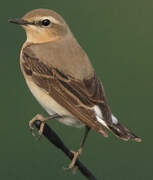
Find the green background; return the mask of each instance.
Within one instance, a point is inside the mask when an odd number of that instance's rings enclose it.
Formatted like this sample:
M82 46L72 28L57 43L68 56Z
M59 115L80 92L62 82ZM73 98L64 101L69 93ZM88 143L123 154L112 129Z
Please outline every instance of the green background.
M89 56L99 76L103 82L110 106L114 114L125 124L143 139L142 143L126 142L118 139L110 133L110 138L105 138L93 131L90 133L81 159L94 173L98 179L109 180L136 180L153 179L153 110L153 50L153 1L149 0L79 0L75 1L69 0L39 0L35 1L7 0L2 0L0 8L0 41L0 51L1 55L0 62L0 80L1 84L0 93L0 107L1 111L0 124L0 179L9 180L20 180L63 179L70 180L86 179L79 172L75 175L63 170L63 167L67 167L70 162L67 158L44 138L38 141L32 136L28 128L28 121L37 113L47 114L36 101L27 88L19 67L19 55L21 47L26 38L24 31L20 28L7 22L8 18L16 17L20 17L30 10L38 8L49 8L54 10L61 14L65 19L78 40ZM70 149L75 150L79 147L80 139L84 129L78 129L66 126L57 122L50 122L50 124L63 139Z

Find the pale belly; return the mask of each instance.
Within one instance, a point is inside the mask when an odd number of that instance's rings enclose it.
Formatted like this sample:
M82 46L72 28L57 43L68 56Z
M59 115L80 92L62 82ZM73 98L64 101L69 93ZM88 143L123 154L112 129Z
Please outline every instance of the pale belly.
M84 126L79 120L75 118L72 114L59 104L53 99L48 95L46 91L40 88L31 81L32 80L26 79L27 84L30 90L34 96L37 100L48 113L50 115L51 115L56 113L63 117L58 119L58 120L66 125L71 126L80 127Z

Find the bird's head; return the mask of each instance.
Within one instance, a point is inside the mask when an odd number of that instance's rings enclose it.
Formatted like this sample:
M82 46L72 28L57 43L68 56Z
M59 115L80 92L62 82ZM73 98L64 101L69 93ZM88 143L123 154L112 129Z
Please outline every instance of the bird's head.
M9 22L14 23L20 25L25 29L27 36L27 40L28 42L37 43L41 43L53 41L63 38L70 31L68 26L64 20L60 15L55 12L51 10L45 9L37 9L29 12L22 18L10 19Z

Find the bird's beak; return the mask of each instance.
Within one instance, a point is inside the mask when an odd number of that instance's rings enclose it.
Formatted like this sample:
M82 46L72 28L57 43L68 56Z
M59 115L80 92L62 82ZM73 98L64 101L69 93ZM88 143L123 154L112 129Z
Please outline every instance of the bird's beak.
M14 23L20 25L25 25L32 24L32 23L20 18L13 18L15 19L11 19L7 20L11 23Z

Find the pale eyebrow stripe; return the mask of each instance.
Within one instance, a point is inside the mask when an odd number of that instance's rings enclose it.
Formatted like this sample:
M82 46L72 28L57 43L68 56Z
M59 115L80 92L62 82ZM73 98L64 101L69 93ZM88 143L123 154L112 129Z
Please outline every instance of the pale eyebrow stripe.
M49 19L52 23L59 24L61 23L56 19L51 16L44 16L40 18L39 16L39 20Z

